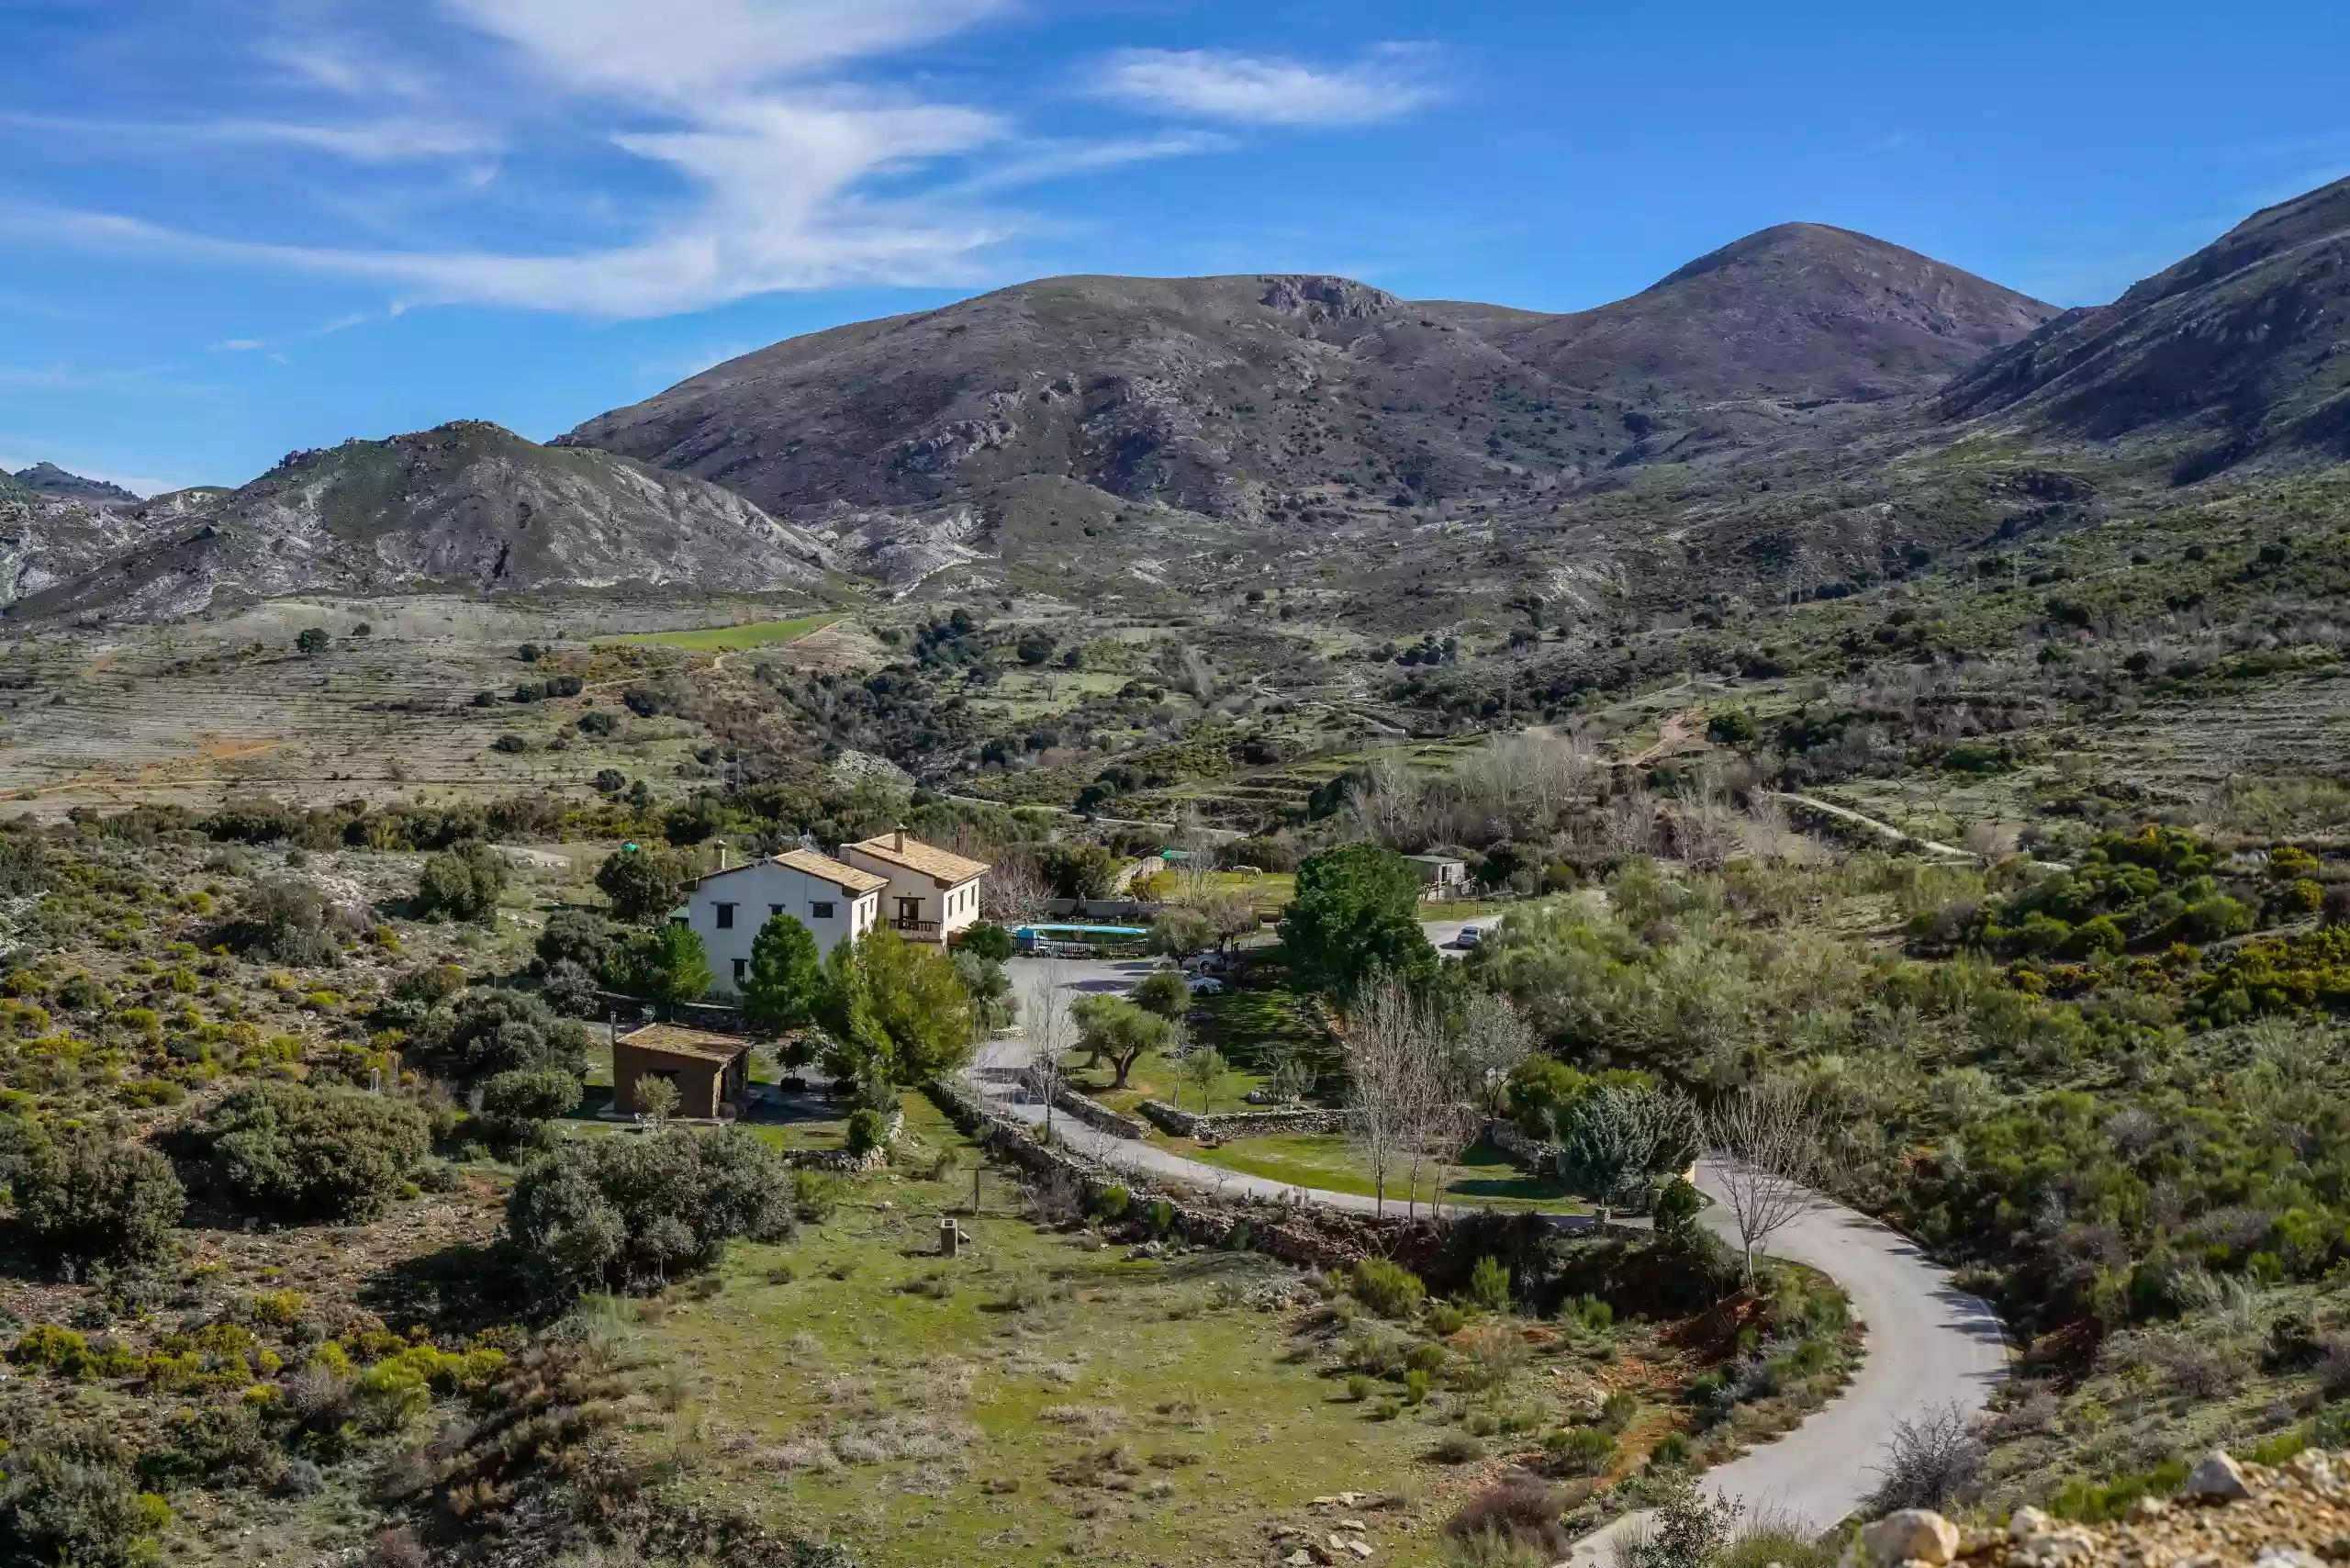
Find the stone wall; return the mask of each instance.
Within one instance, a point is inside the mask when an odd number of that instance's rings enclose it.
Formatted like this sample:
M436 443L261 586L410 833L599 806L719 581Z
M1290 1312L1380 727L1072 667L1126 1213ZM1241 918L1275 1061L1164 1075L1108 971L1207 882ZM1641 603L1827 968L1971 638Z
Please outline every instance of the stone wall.
M1145 1139L1149 1130L1148 1125L1139 1118L1117 1112L1070 1089L1065 1081L1056 1084L1051 1099L1055 1109L1073 1117L1085 1125L1115 1137L1134 1140ZM1032 1092L1041 1093L1033 1073L1024 1073L1023 1081Z
M1341 1109L1313 1108L1214 1114L1193 1113L1151 1099L1139 1107L1143 1115L1170 1135L1186 1138L1221 1140L1257 1136L1289 1136L1341 1133L1348 1129L1353 1113Z
M1485 1125L1484 1137L1497 1148L1529 1172L1547 1174L1556 1171L1560 1146L1553 1142L1533 1138L1511 1123L1490 1119Z

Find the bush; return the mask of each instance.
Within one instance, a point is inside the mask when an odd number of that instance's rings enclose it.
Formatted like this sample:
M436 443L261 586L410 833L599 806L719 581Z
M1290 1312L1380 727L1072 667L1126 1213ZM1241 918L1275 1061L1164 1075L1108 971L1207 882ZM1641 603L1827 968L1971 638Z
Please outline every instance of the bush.
M1685 1243L1695 1233L1703 1201L1692 1184L1684 1178L1677 1177L1662 1189L1654 1204L1652 1218L1655 1233L1661 1240L1676 1245Z
M170 1521L171 1510L160 1496L140 1491L118 1446L105 1439L57 1447L24 1447L9 1451L5 1461L7 1487L0 1519L0 1559L15 1562L60 1564L71 1568L119 1568L153 1560L153 1540Z
M452 1009L417 1021L410 1030L409 1055L416 1064L436 1074L466 1084L511 1070L554 1070L583 1078L592 1036L577 1019L558 1017L543 1000L526 992L508 990L479 990L465 992Z
M880 1112L869 1107L862 1107L853 1112L848 1119L846 1133L846 1148L850 1154L861 1156L883 1146L888 1131L886 1119Z
M606 859L597 872L596 884L610 902L614 913L621 919L641 923L664 918L679 901L684 886L699 874L699 865L690 856L672 851L624 848Z
M340 949L326 904L314 889L297 880L274 879L258 882L240 899L234 918L216 934L218 943L243 956L288 965L312 967L334 964Z
M1484 1561L1509 1560L1498 1547L1545 1562L1565 1559L1572 1546L1572 1536L1562 1521L1563 1503L1557 1491L1529 1476L1513 1474L1462 1505L1446 1524L1444 1534L1454 1542L1479 1550Z
M965 930L958 950L970 953L997 963L1007 961L1013 956L1015 946L1012 934L1003 925L981 920Z
M603 989L594 975L580 965L566 959L550 965L542 980L540 994L552 1010L567 1017L584 1019L597 1017L604 1012Z
M1987 1449L1955 1404L1933 1407L1916 1418L1898 1421L1886 1445L1885 1461L1875 1468L1880 1482L1867 1501L1874 1512L1887 1513L1905 1508L1946 1509L1951 1504L1971 1502L1980 1494Z
M589 735L599 737L609 736L616 732L619 726L618 716L607 711L594 710L580 716L576 722L577 729Z
M1604 1472L1615 1454L1616 1441L1609 1433L1592 1426L1578 1426L1554 1435L1544 1446L1561 1470L1569 1474L1595 1474Z
M1406 1318L1417 1313L1426 1299L1426 1286L1416 1275L1383 1259L1366 1258L1356 1261L1349 1278L1349 1287L1354 1294L1373 1311L1390 1318Z
M1511 1303L1511 1272L1496 1257L1480 1257L1472 1268L1469 1286L1469 1298L1473 1305L1490 1311L1505 1311Z
M118 1262L148 1261L162 1256L185 1209L185 1193L168 1159L146 1146L117 1142L93 1128L63 1129L53 1137L36 1129L26 1137L14 1163L11 1183L16 1216L41 1250L50 1256Z
M489 845L477 841L469 841L429 858L422 868L415 902L418 911L424 918L481 921L492 918L508 880L505 862Z
M296 1083L263 1081L239 1091L207 1118L199 1133L208 1142L214 1170L233 1202L247 1212L282 1220L365 1220L388 1207L429 1152L429 1126L424 1114L415 1105L350 1089L314 1090Z
M493 1076L482 1085L481 1115L490 1124L494 1136L509 1140L526 1137L532 1127L571 1114L582 1103L581 1080L559 1070L516 1070Z
M525 1269L547 1288L566 1296L599 1287L635 1292L662 1287L670 1277L708 1267L729 1238L778 1239L791 1231L789 1171L778 1151L752 1133L733 1127L708 1137L676 1128L654 1137L570 1142L529 1167L515 1185L507 1207L507 1233Z

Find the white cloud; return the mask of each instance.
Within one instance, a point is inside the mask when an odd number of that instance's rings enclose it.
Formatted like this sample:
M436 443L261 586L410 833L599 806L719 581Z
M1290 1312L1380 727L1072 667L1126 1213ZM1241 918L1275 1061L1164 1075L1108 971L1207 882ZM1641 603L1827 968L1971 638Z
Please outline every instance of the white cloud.
M1130 50L1115 52L1101 62L1090 85L1096 95L1124 100L1155 110L1249 124L1300 126L1358 126L1401 117L1440 100L1444 92L1436 78L1437 51L1425 45L1383 44L1347 64L1316 65L1285 58L1217 50Z
M230 339L212 345L212 353L247 353L261 350L266 346L265 341L254 339Z
M954 34L1009 9L1006 0L443 0L450 9L517 48L533 72L572 92L689 106L707 102L711 95L737 96L781 78L801 77Z
M311 123L285 120L149 121L87 118L0 110L0 126L74 139L76 144L115 144L142 152L202 146L273 144L306 148L362 163L386 163L470 156L498 150L498 138L481 127L454 120L401 118L353 123Z

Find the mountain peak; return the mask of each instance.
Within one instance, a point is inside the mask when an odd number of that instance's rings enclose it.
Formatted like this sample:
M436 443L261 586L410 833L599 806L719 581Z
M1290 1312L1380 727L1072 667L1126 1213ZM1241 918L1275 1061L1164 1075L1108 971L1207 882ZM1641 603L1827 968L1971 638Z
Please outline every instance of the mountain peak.
M88 502L136 502L141 498L136 493L109 482L88 478L68 472L53 463L44 461L16 473L12 477L22 487L34 493Z

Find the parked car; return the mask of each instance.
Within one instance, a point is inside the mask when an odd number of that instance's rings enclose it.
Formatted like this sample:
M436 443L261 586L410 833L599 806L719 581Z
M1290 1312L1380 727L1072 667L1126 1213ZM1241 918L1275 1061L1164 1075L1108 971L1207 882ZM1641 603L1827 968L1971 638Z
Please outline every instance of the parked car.
M1187 987L1193 995L1219 995L1225 989L1223 982L1214 977L1194 974L1187 977Z
M1472 924L1463 927L1455 939L1455 945L1465 949L1477 947L1482 941L1483 934L1481 927Z

